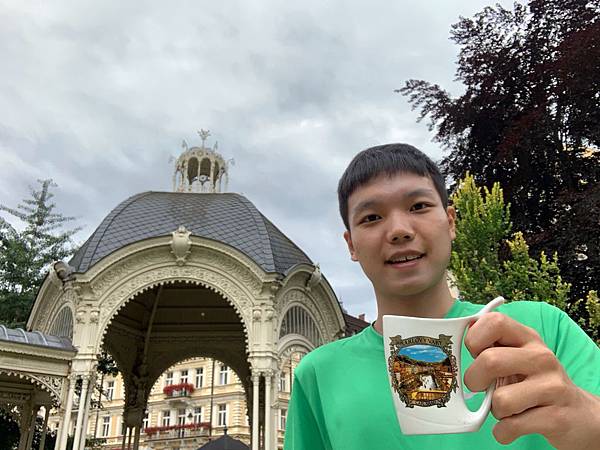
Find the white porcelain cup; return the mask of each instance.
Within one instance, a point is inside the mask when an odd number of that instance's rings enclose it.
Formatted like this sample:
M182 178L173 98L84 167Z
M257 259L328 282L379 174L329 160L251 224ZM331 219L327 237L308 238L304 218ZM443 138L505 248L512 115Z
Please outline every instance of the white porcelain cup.
M478 411L473 412L468 409L465 400L476 394L464 393L461 366L461 349L466 327L505 301L502 297L497 297L486 305L479 313L466 317L447 319L433 319L388 315L383 315L383 329L385 356L392 395L400 427L403 433L408 435L421 434L440 434L478 431L490 411L492 395L495 387L495 382L487 390L483 402Z

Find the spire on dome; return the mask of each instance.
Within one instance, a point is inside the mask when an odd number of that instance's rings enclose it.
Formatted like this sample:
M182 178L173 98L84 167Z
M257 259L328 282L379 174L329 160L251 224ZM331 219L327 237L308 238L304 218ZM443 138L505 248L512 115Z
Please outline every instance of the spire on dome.
M175 169L173 177L173 191L178 192L211 193L218 193L227 191L228 187L228 181L229 165L233 163L233 159L226 161L223 158L217 151L219 142L215 142L212 148L206 146L206 140L210 135L210 131L201 129L198 133L202 141L200 147L189 147L184 139L182 143L183 152L175 162Z

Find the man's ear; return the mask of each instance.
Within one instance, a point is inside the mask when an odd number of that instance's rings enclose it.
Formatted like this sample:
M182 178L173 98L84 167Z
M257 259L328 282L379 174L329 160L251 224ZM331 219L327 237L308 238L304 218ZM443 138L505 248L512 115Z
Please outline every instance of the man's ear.
M453 241L456 237L456 212L454 207L452 206L448 206L446 210L447 214L450 236Z
M343 235L348 247L352 261L358 261L355 251L354 246L352 242L352 238L350 232L346 230Z

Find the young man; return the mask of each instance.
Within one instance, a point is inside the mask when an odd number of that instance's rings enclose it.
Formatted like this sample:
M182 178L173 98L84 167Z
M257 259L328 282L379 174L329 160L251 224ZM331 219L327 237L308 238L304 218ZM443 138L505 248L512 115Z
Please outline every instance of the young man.
M285 450L474 449L600 449L600 353L600 349L565 313L542 302L511 302L480 318L467 332L463 359L468 367L464 374L465 385L472 391L482 391L497 379L501 380L492 398L492 411L478 433L406 436L401 433L394 410L384 355L381 318L386 314L436 318L451 318L475 314L482 306L452 298L447 284L446 271L455 234L455 210L448 205L444 180L435 164L419 150L403 143L368 148L354 158L340 180L338 189L340 212L346 228L344 235L352 260L358 262L373 285L378 311L377 320L359 334L323 346L306 355L296 369L285 434ZM478 394L468 402L471 409L478 408L484 394Z

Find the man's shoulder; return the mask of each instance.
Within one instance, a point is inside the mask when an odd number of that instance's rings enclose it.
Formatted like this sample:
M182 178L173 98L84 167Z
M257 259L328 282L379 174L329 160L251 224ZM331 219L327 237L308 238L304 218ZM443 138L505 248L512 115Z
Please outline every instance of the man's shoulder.
M561 317L566 316L566 313L560 309L546 302L540 301L515 300L503 304L495 310L504 314L520 322L541 322L551 320L560 320ZM467 315L476 313L483 308L484 305L472 303L463 300L463 314Z
M369 341L365 338L365 334L370 330L366 329L352 336L343 338L323 345L313 350L304 356L295 370L295 374L301 378L312 373L313 375L317 371L325 370L335 366L339 366L341 361L350 357L354 353L364 351L369 345Z

